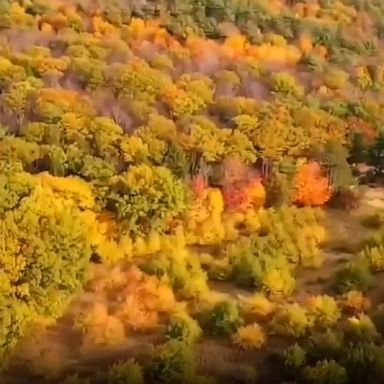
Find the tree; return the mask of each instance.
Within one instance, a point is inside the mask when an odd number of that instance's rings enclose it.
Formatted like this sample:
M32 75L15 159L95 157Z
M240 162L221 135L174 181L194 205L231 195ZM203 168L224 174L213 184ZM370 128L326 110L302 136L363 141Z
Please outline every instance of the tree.
M213 81L207 77L196 75L195 76L189 75L183 75L176 84L172 84L164 90L163 97L164 101L169 107L171 111L175 116L180 117L184 115L194 115L209 105L213 100Z
M123 129L110 118L102 117L95 117L90 124L89 128L89 132L92 136L92 145L95 152L95 155L100 157L107 161L115 164L118 163L119 157L119 152L118 150L120 141L123 134Z
M13 136L6 136L0 140L0 159L8 161L9 160L19 162L23 165L24 169L34 169L34 163L40 158L41 154L39 145L35 143L28 142L19 137Z
M117 96L122 99L126 98L138 101L143 101L151 103L157 98L170 83L170 78L161 71L152 68L143 60L138 60L134 61L131 61L127 64L115 64L108 69L107 80Z
M351 168L347 161L348 156L348 152L346 148L342 146L339 142L331 141L326 143L323 148L318 155L318 159L322 162L329 167L330 171L328 172L329 178L329 182L332 186L332 191L337 191L341 189L345 189L354 184L354 180Z
M302 97L304 94L304 89L301 85L296 82L295 78L287 73L273 73L271 80L271 86L273 93L279 96L285 96Z
M303 205L320 206L326 203L330 199L331 193L331 188L328 179L322 175L322 173L319 164L315 162L311 162L307 164L304 164L299 170L296 176L296 194L294 200L297 204Z
M83 118L90 117L95 115L95 110L89 97L82 95L74 90L55 88L43 88L38 91L33 105L34 107L34 112L38 118L45 122L56 123L62 121L63 116L69 113Z
M60 316L74 294L80 291L87 277L87 269L92 250L92 240L90 236L91 225L86 214L81 211L81 203L63 189L55 188L55 179L47 180L26 175L21 172L9 174L3 169L1 177L10 180L4 184L13 192L14 202L10 201L3 208L3 212L0 222L2 244L0 253L1 273L0 299L1 303L0 319L1 323L0 344L3 364L19 340L28 330L28 324L39 318L56 318ZM73 186L75 192L77 187L75 182ZM18 176L21 184L17 183Z
M146 233L150 230L165 230L169 221L183 213L187 207L187 203L188 195L186 187L181 181L176 179L168 169L163 167L152 167L148 165L131 166L128 171L118 176L113 177L110 184L110 192L108 197L109 205L117 214L120 219L126 221L128 231L134 234Z
M6 93L2 96L2 100L9 113L10 111L16 122L16 131L19 131L26 116L28 110L30 98L41 84L35 82L30 78L24 81L12 83L12 84L8 89Z

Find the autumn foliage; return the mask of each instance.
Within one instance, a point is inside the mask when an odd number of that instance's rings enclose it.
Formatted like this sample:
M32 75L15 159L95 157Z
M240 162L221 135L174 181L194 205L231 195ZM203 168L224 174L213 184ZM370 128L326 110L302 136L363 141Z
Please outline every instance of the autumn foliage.
M104 362L106 347L121 347L139 358L119 363L101 378L109 382L142 384L147 375L160 384L175 382L211 383L203 368L194 364L193 353L198 341L204 354L207 333L232 340L235 353L244 354L265 347L273 337L299 342L284 354L284 367L276 367L276 382L343 383L363 372L356 382L368 382L384 365L379 359L376 328L380 328L380 312L374 325L367 316L374 307L366 293L375 274L384 270L384 239L361 249L356 261L335 274L336 285L345 295L338 297L316 295L302 301L301 277L310 268L320 272L327 253L322 248L327 235L324 225L327 202L349 209L357 208L361 197L349 186L355 182L351 163L366 164L375 177L383 173L384 125L384 68L383 64L384 6L381 1L325 1L161 0L157 1L89 0L0 0L0 369L24 363L38 381L51 369L55 382L90 384L87 378L74 374L65 379L59 375L61 362L68 365L64 371L72 371L72 363L99 354ZM255 366L219 363L224 381L256 382ZM305 343L309 358L300 343L307 334L315 341L317 333L329 338L326 343ZM232 294L234 284L253 293L243 300ZM168 343L141 353L148 337L149 343ZM330 349L336 362L325 360ZM46 341L55 346L51 350L41 345ZM229 290L234 302L225 301ZM153 367L140 367L149 360ZM38 337L36 350L30 347Z
M240 211L244 212L248 209L256 209L262 207L265 202L265 190L258 172L252 169L248 166L242 163L237 157L226 159L224 163L223 192L224 203L227 209L231 211Z
M310 162L310 163L302 165L298 171L295 180L295 193L294 202L300 205L320 206L326 203L331 198L331 188L328 180L323 174L320 165L315 162Z

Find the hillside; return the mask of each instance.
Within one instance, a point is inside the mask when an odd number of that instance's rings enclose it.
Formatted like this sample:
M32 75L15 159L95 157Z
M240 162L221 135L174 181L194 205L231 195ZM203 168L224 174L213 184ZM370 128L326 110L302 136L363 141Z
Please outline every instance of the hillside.
M384 128L384 4L378 0L272 0L175 0L169 1L87 0L0 0L0 369L2 383L103 384L287 383L318 384L378 384L384 382L384 191L383 186Z

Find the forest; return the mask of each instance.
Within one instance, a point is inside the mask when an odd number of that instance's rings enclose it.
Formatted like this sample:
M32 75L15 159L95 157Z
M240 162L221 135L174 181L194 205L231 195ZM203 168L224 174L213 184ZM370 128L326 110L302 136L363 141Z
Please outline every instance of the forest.
M384 67L384 2L375 0L0 0L0 383L87 384L379 384L384 382Z

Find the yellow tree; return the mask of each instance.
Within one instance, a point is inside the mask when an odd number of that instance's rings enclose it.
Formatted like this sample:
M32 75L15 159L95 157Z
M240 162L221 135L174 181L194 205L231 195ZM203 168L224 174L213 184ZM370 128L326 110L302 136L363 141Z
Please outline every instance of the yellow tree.
M1 239L0 256L1 269L0 300L0 350L3 364L21 337L25 335L31 322L43 318L58 318L74 294L80 291L87 277L87 268L92 251L89 230L92 225L78 203L81 192L74 183L72 195L63 195L63 188L51 189L52 183L48 183L37 177L26 174L17 166L11 166L7 163L1 162L0 193L6 199L1 199L0 234Z
M184 75L175 84L171 84L163 91L162 98L174 115L180 117L186 115L192 115L207 107L213 101L214 87L214 83L210 78L196 74Z
M127 64L115 64L110 67L107 76L110 85L116 94L121 98L126 98L138 101L144 101L150 103L154 102L155 100L164 90L171 83L171 79L161 71L152 68L143 60L134 60L136 61L131 61Z

